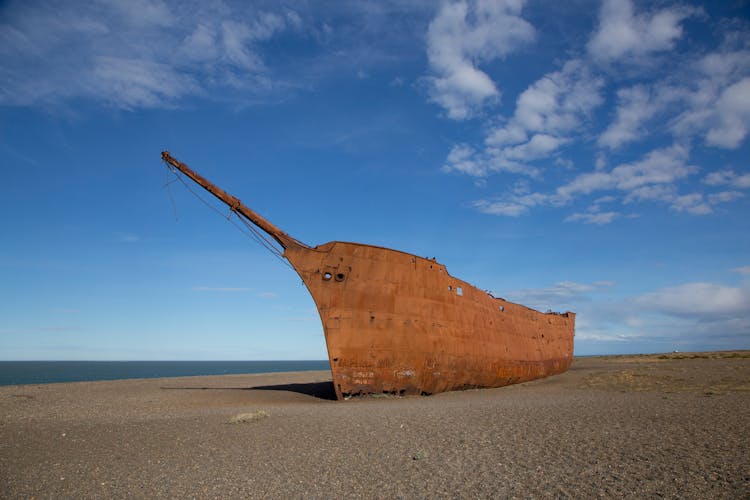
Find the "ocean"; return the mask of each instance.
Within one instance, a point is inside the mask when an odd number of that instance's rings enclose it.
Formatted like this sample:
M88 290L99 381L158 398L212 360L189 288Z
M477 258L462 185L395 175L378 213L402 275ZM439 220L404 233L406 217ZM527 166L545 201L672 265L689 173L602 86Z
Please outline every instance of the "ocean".
M306 361L0 361L0 385L35 384L42 384L64 382L89 381L149 378L258 373L297 371L330 370L329 360L308 360Z

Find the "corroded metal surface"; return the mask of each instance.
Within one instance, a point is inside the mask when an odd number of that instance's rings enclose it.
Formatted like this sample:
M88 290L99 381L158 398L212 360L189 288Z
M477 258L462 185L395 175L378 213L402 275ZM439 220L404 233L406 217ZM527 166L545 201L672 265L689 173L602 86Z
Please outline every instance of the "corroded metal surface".
M302 278L313 296L322 321L337 395L343 397L349 394L386 392L404 394L434 393L470 387L497 387L564 372L572 362L574 313L544 314L520 305L495 298L450 275L444 266L435 261L388 249L353 243L332 242L313 248L287 247L285 254Z
M312 248L291 237L253 211L164 152L162 158L230 206L232 210L267 232L284 250L284 255L302 278L315 301L323 326L337 398L366 393L429 394L458 389L502 386L561 373L568 369L572 361L575 313L544 313L494 297L450 275L445 267L438 262L395 250L357 243L331 242Z

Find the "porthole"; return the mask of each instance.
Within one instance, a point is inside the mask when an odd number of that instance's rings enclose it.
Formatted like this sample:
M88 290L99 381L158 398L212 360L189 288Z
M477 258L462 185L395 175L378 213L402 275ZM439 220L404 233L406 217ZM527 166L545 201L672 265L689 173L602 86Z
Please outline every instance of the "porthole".
M332 274L329 272L325 272L322 277L324 278L322 279L327 281L331 279L332 278Z
M345 279L345 275L342 273L337 273L335 276L335 280L339 282L343 281Z

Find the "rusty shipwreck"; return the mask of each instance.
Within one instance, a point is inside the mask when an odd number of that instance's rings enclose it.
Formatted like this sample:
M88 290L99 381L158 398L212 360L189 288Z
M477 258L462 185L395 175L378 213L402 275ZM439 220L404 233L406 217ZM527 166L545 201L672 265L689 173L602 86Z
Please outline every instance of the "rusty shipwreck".
M283 250L283 256L300 276L314 299L321 319L337 398L343 399L351 395L372 393L429 394L461 389L498 387L562 373L571 365L573 354L575 313L542 312L495 297L449 274L445 266L434 260L391 249L364 244L335 241L311 247L290 236L246 206L242 202L211 183L165 151L161 158L176 175L180 172L229 206L232 212L268 234Z

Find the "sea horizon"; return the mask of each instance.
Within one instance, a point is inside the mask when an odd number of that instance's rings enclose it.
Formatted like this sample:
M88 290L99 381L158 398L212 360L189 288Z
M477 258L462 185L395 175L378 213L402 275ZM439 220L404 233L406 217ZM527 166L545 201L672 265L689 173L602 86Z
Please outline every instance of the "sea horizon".
M199 361L105 361L97 360L71 361L57 360L53 361L41 360L32 361L0 361L0 386L73 382L161 378L195 376L266 373L330 370L329 360L313 360Z
M0 386L91 381L98 381L220 375L330 370L329 360L257 360L235 361L209 360L150 360L146 361L130 360L60 360L0 361ZM717 349L700 351L673 351L637 353L579 354L573 358L638 356L668 354L688 355L697 353L744 352L744 349L734 350Z

